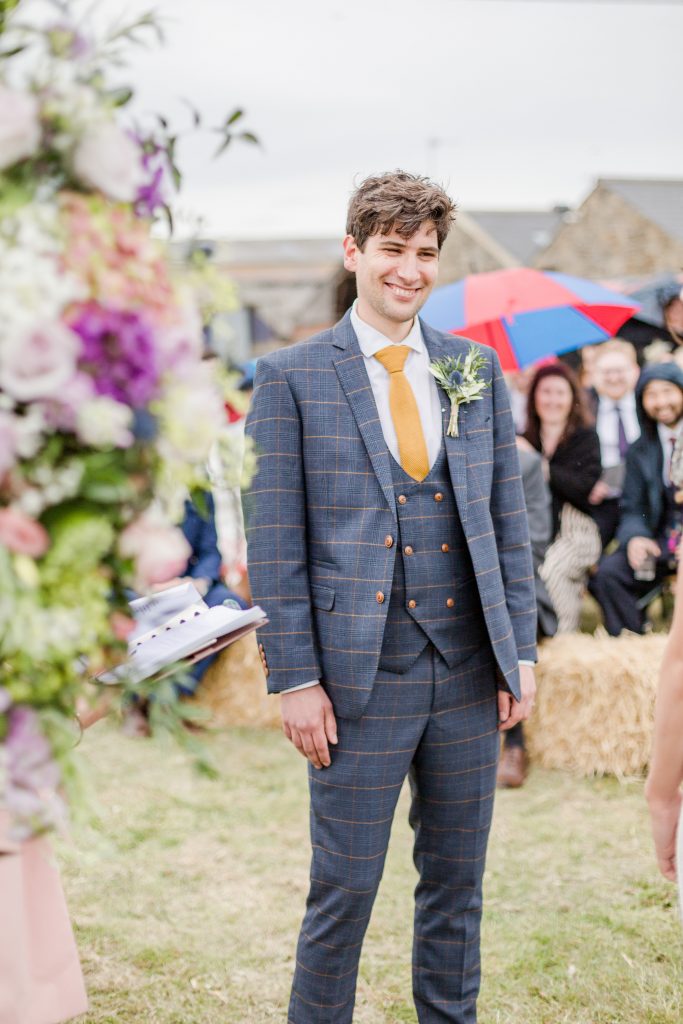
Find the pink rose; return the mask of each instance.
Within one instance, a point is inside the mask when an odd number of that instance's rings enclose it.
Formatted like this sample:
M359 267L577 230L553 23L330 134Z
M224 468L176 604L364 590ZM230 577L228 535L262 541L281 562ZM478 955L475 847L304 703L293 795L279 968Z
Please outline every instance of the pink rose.
M0 171L36 153L40 143L41 133L38 103L33 96L13 91L0 84Z
M15 553L28 555L34 558L39 558L48 550L50 543L49 535L43 526L17 509L12 507L0 508L0 544Z
M106 122L85 131L73 154L73 171L83 185L97 191L116 201L131 202L136 198L137 191L142 182L141 154L137 145L113 122Z
M180 529L157 522L151 514L147 513L129 525L122 533L119 539L119 551L123 558L132 558L135 563L135 574L134 587L140 591L146 591L153 585L163 583L185 573L192 550Z
M5 340L0 353L0 387L18 401L24 402L57 396L65 384L74 377L81 341L73 332L57 321L34 324L23 332L16 333Z

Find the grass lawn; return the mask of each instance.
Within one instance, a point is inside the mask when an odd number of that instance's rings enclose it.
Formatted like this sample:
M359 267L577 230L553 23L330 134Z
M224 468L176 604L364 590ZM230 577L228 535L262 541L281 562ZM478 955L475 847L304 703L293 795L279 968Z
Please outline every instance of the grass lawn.
M236 729L209 740L222 774L218 782L199 777L178 751L155 742L124 739L107 723L93 727L82 743L89 775L99 798L100 830L58 848L91 1000L86 1024L284 1024L295 942L308 888L307 800L304 762L279 733ZM656 873L641 783L621 785L612 780L587 781L535 770L523 791L501 793L497 801L486 879L480 1024L679 1024L683 1019L683 949L675 905L675 890ZM364 947L355 1024L416 1022L410 991L410 941L414 874L405 790L398 809L385 875Z

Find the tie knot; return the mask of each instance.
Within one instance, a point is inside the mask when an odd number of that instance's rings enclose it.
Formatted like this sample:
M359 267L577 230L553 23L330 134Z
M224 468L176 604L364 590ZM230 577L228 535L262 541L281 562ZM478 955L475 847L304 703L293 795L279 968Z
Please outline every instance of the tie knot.
M375 357L384 367L391 374L403 371L404 365L411 350L409 346L403 345L390 345L375 353Z

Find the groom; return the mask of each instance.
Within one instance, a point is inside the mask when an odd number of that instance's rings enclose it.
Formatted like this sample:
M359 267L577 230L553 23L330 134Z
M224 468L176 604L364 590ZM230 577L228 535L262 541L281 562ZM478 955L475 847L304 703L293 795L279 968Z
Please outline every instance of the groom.
M415 863L418 871L413 944L413 992L420 1024L470 1024L476 1020L482 880L494 795L500 731L527 717L533 702L536 618L532 564L513 424L498 360L493 350L483 347L483 399L459 406L459 436L447 436L450 402L429 371L429 362L468 352L468 341L434 331L416 317L436 281L440 250L454 218L454 205L442 189L426 179L398 171L366 179L351 197L344 243L344 266L356 276L358 299L340 323L310 340L259 359L247 430L257 446L258 471L246 501L249 572L253 597L270 616L258 646L270 692L282 693L283 731L309 762L312 857L310 890L299 940L288 1020L292 1024L348 1024L352 1021L359 954L384 865L393 814L406 775L410 781Z

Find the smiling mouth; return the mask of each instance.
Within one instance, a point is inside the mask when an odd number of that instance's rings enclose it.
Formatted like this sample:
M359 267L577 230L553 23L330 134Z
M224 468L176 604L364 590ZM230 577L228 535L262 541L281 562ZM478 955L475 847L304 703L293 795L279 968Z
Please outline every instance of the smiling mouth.
M420 290L421 289L407 289L388 282L386 284L393 294L400 298L411 299L417 296Z

